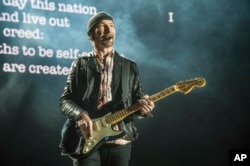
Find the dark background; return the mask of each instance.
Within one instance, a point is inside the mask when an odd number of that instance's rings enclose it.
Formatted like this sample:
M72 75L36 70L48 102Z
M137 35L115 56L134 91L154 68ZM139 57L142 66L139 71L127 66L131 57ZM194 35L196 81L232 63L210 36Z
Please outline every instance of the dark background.
M250 140L249 80L250 26L249 1L245 0L232 1L222 0L218 1L214 0L185 1L177 0L149 0L127 1L118 2L109 0L104 1L92 0L85 1L70 1L70 3L80 3L84 5L95 6L98 11L107 11L114 17L117 30L117 35L115 47L117 51L138 63L144 91L148 94L153 94L182 80L186 80L198 77L204 77L208 84L203 88L196 88L187 95L176 93L156 103L152 118L137 121L139 133L139 139L133 143L131 166L143 165L148 166L154 165L159 166L174 165L197 166L223 166L229 165L229 149L250 149ZM41 58L37 57L31 58L1 54L0 91L0 165L21 165L34 166L71 165L71 161L66 157L61 156L59 147L61 127L66 118L61 115L58 102L66 80L66 76L38 75L27 73L6 73L2 71L3 63L10 63L19 62L27 64L42 64L70 66L72 60ZM83 51L91 51L91 45L86 36L86 22L90 15L51 12L47 11L38 11L27 8L23 11L49 17L54 16L69 17L71 28L52 28L48 26L36 25L44 32L45 40L36 40L4 37L2 32L0 38L1 43L7 43L11 45L25 45L34 47L38 45L48 48L57 49L77 48ZM1 33L4 27L16 27L29 28L28 25L0 22ZM12 7L5 7L1 1L1 12L14 11L18 9ZM174 12L173 23L169 22L168 12ZM55 1L67 3L67 1ZM32 25L31 29L36 26Z

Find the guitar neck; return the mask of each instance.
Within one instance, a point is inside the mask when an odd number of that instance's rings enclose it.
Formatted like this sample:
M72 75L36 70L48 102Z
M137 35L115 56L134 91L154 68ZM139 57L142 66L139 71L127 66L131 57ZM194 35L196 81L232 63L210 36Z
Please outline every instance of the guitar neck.
M161 91L157 93L150 96L149 99L153 102L155 102L160 100L178 91L177 90L175 87L175 85L172 86Z
M140 104L138 103L135 104L127 108L125 108L112 114L107 116L106 118L106 122L111 124L115 124L121 121L127 117L128 116L134 113L140 109ZM176 92L178 92L177 91L174 84L173 86L172 86L161 91L157 93L150 96L149 99L153 102L159 101L160 100Z

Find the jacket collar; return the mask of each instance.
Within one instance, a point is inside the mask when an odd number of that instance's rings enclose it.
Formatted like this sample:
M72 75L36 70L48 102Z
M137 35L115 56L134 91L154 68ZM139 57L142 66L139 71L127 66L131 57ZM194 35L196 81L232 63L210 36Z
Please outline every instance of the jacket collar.
M87 62L87 66L93 70L98 71L96 72L100 72L98 66L98 64L96 63L98 63L93 52L91 52L88 54L89 60ZM114 52L114 62L115 72L118 73L120 73L121 72L120 67L121 69L122 58L115 50ZM118 71L116 72L116 70L120 70Z
M114 93L115 95L120 84L120 82L122 75L122 58L115 50L114 57L114 63L112 76L113 78L112 89L113 87L113 95L114 97Z
M122 74L122 68L121 70L122 64L122 58L119 54L118 52L114 51L114 60L112 77L113 77L112 81L112 85L113 91L112 90L113 96L116 93L119 86ZM93 71L99 73L100 73L100 71L97 63L98 63L93 52L90 52L88 55L89 58L86 65Z

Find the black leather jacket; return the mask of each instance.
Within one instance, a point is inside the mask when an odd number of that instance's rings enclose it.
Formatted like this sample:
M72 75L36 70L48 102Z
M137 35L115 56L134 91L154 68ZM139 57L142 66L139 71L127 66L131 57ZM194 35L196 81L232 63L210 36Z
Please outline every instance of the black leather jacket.
M78 117L81 112L87 112L91 118L91 113L97 111L97 102L99 90L101 75L97 63L96 58L89 52L89 56L77 58L72 64L66 83L64 90L60 99L60 105L62 114L66 116L68 119L64 126L62 130L62 140L60 146L64 148L64 153L74 153L79 143L79 139L81 135L77 129L75 123ZM114 100L118 101L122 101L124 107L127 107L133 104L144 95L139 78L138 69L136 63L128 59L121 56L115 51L114 57L114 61L112 79L112 96ZM120 123L127 137L134 141L137 137L137 132L133 120L137 118L141 117L139 113L136 113L128 117ZM122 93L123 89L121 83L122 85L122 67L123 61L129 61L129 76L127 82L128 86L126 94Z

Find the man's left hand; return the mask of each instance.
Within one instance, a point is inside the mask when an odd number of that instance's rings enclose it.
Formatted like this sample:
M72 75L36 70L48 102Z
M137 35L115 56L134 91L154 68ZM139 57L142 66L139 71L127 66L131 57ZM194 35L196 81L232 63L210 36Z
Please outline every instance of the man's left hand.
M140 113L144 116L146 116L153 110L154 106L154 102L153 102L150 100L148 95L145 95L144 97L138 100L138 104L139 103L141 108L140 109Z

